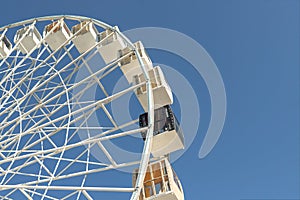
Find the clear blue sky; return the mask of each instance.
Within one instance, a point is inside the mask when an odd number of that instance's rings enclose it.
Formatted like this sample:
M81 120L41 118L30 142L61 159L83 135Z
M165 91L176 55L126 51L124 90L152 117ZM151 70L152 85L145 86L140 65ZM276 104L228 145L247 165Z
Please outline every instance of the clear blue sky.
M169 0L159 1L134 0L130 1L100 1L94 0L74 1L69 0L35 1L31 0L23 1L12 0L1 2L0 26L26 19L39 16L58 14L76 14L91 17L105 21L110 24L119 26L121 30L150 26L170 28L184 33L199 42L213 58L223 78L227 95L227 116L222 136L213 151L204 159L200 160L197 155L210 119L210 103L203 79L193 76L192 72L187 71L184 75L191 78L195 88L198 92L198 97L204 99L201 103L201 119L200 126L197 136L192 145L173 165L183 184L187 200L228 200L251 199L300 199L300 173L299 100L299 46L300 4L298 0L203 0L173 1ZM185 61L163 52L149 51L151 57L157 62L179 66L188 65Z

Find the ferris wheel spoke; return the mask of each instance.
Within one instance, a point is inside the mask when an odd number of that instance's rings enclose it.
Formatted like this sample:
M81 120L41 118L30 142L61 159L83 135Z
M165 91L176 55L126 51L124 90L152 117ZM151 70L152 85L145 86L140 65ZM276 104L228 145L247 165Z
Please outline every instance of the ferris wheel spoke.
M87 152L88 153L90 149L91 148L97 143L90 143L92 144L87 144L89 145L87 149L86 147L86 149L82 151L82 153L75 158L74 161L76 161L81 157ZM75 163L73 162L70 163L62 170L61 171L58 175L60 175L66 170L70 167L71 167L72 163ZM71 136L68 141L70 141L72 137L76 134L77 134L77 133L79 129L77 129ZM81 124L80 126L82 126L86 121L89 117L88 115ZM103 164L106 166L107 166L107 164Z
M7 73L4 74L3 77L6 77L9 72L10 72L11 66L13 66L16 61L16 60L18 56L18 53L16 57L14 57L14 60L13 58L12 63L8 63L6 60L7 67L8 69ZM3 95L6 95L11 87L11 84L9 88L8 87L9 81L6 81L4 85L5 91L7 91L6 94ZM0 100L1 102L2 100L2 96ZM1 86L3 85L1 84L0 84Z
M46 135L49 137L50 137L62 130L66 127L67 127L73 123L74 123L79 120L79 119L84 117L83 114L82 116L73 120L68 124L62 125L62 124L58 127L60 128L54 129L56 130L51 131ZM25 150L34 146L38 144L42 141L46 139L45 137L42 138L30 144L29 146L23 147L23 150ZM8 140L19 139L17 138L21 135L19 134L14 137L7 139ZM46 128L44 127L38 127L38 129L42 128ZM64 120L67 119L67 115L65 119L64 117ZM3 147L4 150L7 147ZM29 131L30 132L26 134L28 134L32 133ZM46 127L48 125L47 123ZM92 112L94 111L89 111ZM2 145L2 142L1 143Z
M0 154L0 158L1 156L4 160L6 158L2 153L1 151ZM0 171L2 169L0 166Z
M100 82L99 83L97 78L92 71L89 66L87 62L85 60L83 56L81 59L76 62L74 62L74 65L76 69L78 69L82 67L84 65L85 65L89 72L91 76L95 81L101 85L103 85ZM68 56L70 60L74 60L74 58L71 54L66 48L67 47L64 47L65 51L66 51ZM80 65L78 64L80 61L84 62ZM88 58L90 59L94 56L90 56ZM98 51L93 51L96 52Z
M90 166L93 163L91 162L90 161L90 154L91 144L88 144L86 150L87 148L86 162L85 166L85 170L88 171ZM84 187L86 181L87 175L84 175L81 183L80 187ZM79 191L77 195L77 200L78 200L82 192L83 191ZM91 138L90 130L88 128L87 132L88 134L88 138ZM84 119L86 127L88 127L87 120L86 118Z
M18 137L20 137L29 133L31 133L42 128L46 127L50 124L63 120L63 119L76 114L81 113L86 110L96 107L98 110L98 105L108 103L121 96L139 87L144 84L145 84L143 81L142 83L130 87L118 93L114 94L110 96L95 102L84 107L79 109L72 112L67 115L54 119L52 121L44 123L43 125L38 126L41 122L45 121L45 118L40 121L31 127L31 129L29 129L20 134ZM28 116L29 115L28 113L24 113L21 117L23 118ZM61 109L61 107L57 107L56 111ZM0 142L1 145L3 143L1 142Z
M83 57L82 60L84 65L85 65L88 70L88 71L92 77L96 82L101 89L107 98L109 96L106 90L98 77L92 72L91 68L88 63L88 61L87 63Z
M115 160L113 159L112 155L111 155L100 141L98 141L97 144L109 160L113 166L117 166L117 164Z
M79 158L83 155L84 155L85 152L89 150L87 149L82 152L83 153L81 156L81 154L76 157L71 159L72 158L61 158L54 156L50 156L52 157L47 156L37 155L38 158L42 160L45 159L57 160L60 159L63 161L69 162L73 162L87 164L98 166L101 167L109 165L104 163L99 162L95 162L89 161L89 162L85 160L80 160Z
M43 196L49 199L54 200L60 200L57 198L55 198L51 196L47 195L45 195L41 193L35 191L36 189L35 190L31 190L24 188L23 190L33 195L36 195L42 197Z
M57 50L52 53L52 51L50 49L48 44L46 44L44 48L45 48L45 49L49 55L50 58L51 56L51 60L52 58L54 62L57 63L58 61L56 57L55 58L55 53L56 55L59 50Z
M36 156L42 154L46 154L53 153L57 154L62 152L66 150L69 150L76 147L88 145L88 144L98 142L96 141L101 141L110 140L116 138L122 137L134 134L147 130L147 127L143 128L141 128L123 132L101 137L100 138L96 137L94 137L87 139L71 144L56 148L57 149L48 149L43 151L39 151L34 153L24 154L26 155L21 155L17 157L8 157L4 160L1 160L0 163L1 164L5 163L10 162L13 160L19 160L34 156Z
M129 131L116 134L108 136L104 136L99 138L99 137L100 136L96 137L95 136L72 144L56 148L57 149L51 149L43 151L35 152L30 154L22 155L24 156L20 156L16 159L21 159L41 154L45 154L53 152L56 154L61 152L65 150L65 149L69 149L68 150L76 147L89 144L94 142L107 140L109 139L113 139L113 138L125 136L130 134L134 134L137 132L145 130L147 128L143 128L141 129L137 129ZM13 159L13 157L9 157L11 158L7 158L6 160L0 161L0 164L3 163L10 161L7 159ZM109 130L101 134L103 135L107 134L110 132L114 132L111 130ZM17 152L19 153L23 152L21 151ZM24 148L25 149L29 147Z
M68 88L67 88L65 92L67 92L80 85L87 80L88 80L94 75L91 75L89 76L77 83ZM35 109L35 108L40 107L45 104L54 99L58 97L56 96L60 96L65 93L62 91L61 93L57 94L51 98L41 104L39 104L34 108L32 109L28 112L26 113L31 113L29 112ZM93 74L99 74L103 71L109 68L115 64L118 63L118 62L121 58L117 60L103 68L102 68ZM27 93L24 97L21 98L24 99L32 92ZM45 84L48 81L44 81L40 86ZM50 96L53 92L54 91L50 92L47 96ZM4 127L5 127L10 124L8 123L9 124L5 124ZM5 121L1 123L7 122ZM10 108L5 108L8 109ZM0 115L1 117L1 112ZM14 122L13 120L12 123ZM59 72L58 70L57 72ZM5 109L4 111L6 111Z
M33 108L28 111L24 112L22 117L25 118L31 113L41 108L43 108L41 107L45 104L44 103L40 103L42 104L39 104ZM5 124L3 127L4 128L8 126L13 123L14 123L19 119L15 119L11 121L10 122ZM6 118L7 119L3 121L6 122L7 122L7 120L12 114L13 113L9 114ZM64 92L61 92L60 95L64 95ZM53 100L55 99L50 99Z
M36 188L42 190L55 190L60 191L64 190L69 191L74 191L74 190L78 191L82 190L87 191L95 191L114 192L131 192L135 190L134 188L123 188L105 187L82 187L64 186L39 186L21 185L15 185L15 187L12 186L14 185L2 185L4 186L0 186L0 188L4 189L10 189L14 188L21 189L27 188L25 189L31 189Z
M14 172L14 174L5 182L7 182L11 179L12 179L15 174L16 173L17 173L24 168L25 168L32 165L37 163L38 162L34 159L31 158L33 157L29 157L23 164L15 167L9 170L12 172ZM37 182L41 181L40 180L40 178L49 178L48 176L44 176L40 174L41 172L41 168L43 167L40 167L40 172L37 178L38 178Z
M40 107L42 106L39 105L37 106L36 106L30 110L31 112ZM51 96L51 92L52 93L56 90L53 90L48 94L47 95L44 99L41 99L41 101L46 99L45 98L49 96L50 94ZM63 91L59 93L60 95L60 96L64 94L66 92ZM51 98L49 101L53 100L54 99L56 98ZM29 114L31 113L27 111L26 115L28 112ZM29 100L31 98L28 98L28 102ZM6 124L6 125L10 125L8 124L10 123ZM44 102L43 106L45 104ZM57 94L56 96L58 96Z
M43 108L39 109L43 114L43 117L45 117L50 121L52 120L48 117L48 113L50 113L50 112L47 107L44 107ZM33 95L32 95L37 102L39 102L42 100L36 95L38 94L33 93ZM19 88L18 87L19 92L23 95L25 95L23 91ZM28 92L29 88L27 85L26 85L24 85ZM30 115L28 115L29 118L36 123L35 120L34 121ZM44 108L45 109L46 109L46 113L43 109ZM53 125L55 127L56 127L54 123ZM13 83L13 80L12 81Z
M0 195L1 199L6 200L13 200L13 199L6 197L1 196Z
M13 174L13 176L10 176L13 178L14 175L20 175L24 176L39 177L45 178L49 178L52 176L37 175L38 174L27 173L16 171L11 170L7 170L3 171L1 169L1 173L5 173L4 172L9 174ZM4 183L7 184L11 178L9 179Z
M23 62L27 59L29 55L26 55L21 61L16 64L18 65L16 65L10 70L8 74L7 73L1 81L0 80L0 85L2 85L4 81L8 81L6 80L11 77L15 72L16 70L22 66ZM40 64L36 67L31 70L30 71L27 75L29 75L33 73L42 66L42 63L46 63L48 61L46 60L42 60L41 64ZM38 60L39 60L39 59L42 55L44 51L43 51L34 59ZM16 88L18 85L15 86L15 87L10 90L13 90L9 93L13 93ZM23 77L22 81L19 82L20 85L23 81L25 81L27 77ZM0 99L1 101L4 96L5 98L5 95L1 97ZM27 68L26 72L28 70Z
M137 120L134 121L126 124L125 124L119 127L120 129L129 125L131 125L131 124L136 122ZM104 135L105 135L109 133L109 132L113 132L114 131L118 129L113 130L109 130L101 134ZM38 141L34 142L37 143L32 145L33 146L39 143L40 142L42 142L44 138L39 139L42 141ZM28 149L28 146L24 145L26 146L23 148L23 150L24 152L24 149ZM20 153L17 153L18 156L21 152L18 152Z
M6 171L15 172L15 173L14 173L6 180L5 184L7 184L16 174L17 172L18 174L20 170L25 167L29 165L29 163L28 165L29 162L32 158L33 157L29 157L23 164L19 166L12 169L11 168L12 166L10 165L6 170ZM42 177L44 176L41 176L41 168L40 171L38 175L38 180ZM27 145L30 142L33 137L33 136L27 141ZM6 176L5 175L3 179L5 179ZM43 146L42 149L43 151ZM33 151L36 152L38 151ZM40 136L40 133L39 134Z
M45 75L39 75L41 76L37 76L26 78L30 80L28 81L35 81L40 80L45 78ZM15 81L20 81L24 78L22 77L18 78L14 78ZM49 66L50 65L56 64L54 63L48 63L50 64L49 65L47 64L48 65L44 65L41 67L49 67ZM51 76L56 74L55 73L50 73L47 75ZM23 72L15 75L19 75L21 74L25 72ZM27 85L29 85L28 83ZM39 91L38 89L37 91Z
M31 196L23 189L19 189L19 190L28 200L32 200Z
M83 156L88 152L88 148L84 150L77 156L71 161L70 161L68 165L63 168L56 176L57 177L61 176L64 172L74 165L74 163L75 163ZM101 164L100 166L104 167L108 167L110 165L102 163ZM93 145L94 146L95 143L91 144L90 149Z
M78 191L73 191L75 192L72 192L64 197L62 198L61 199L61 200L65 200L70 198L75 195L78 194Z
M36 157L38 156L33 156L42 167L50 176L51 177L55 176L50 172L50 170L42 163L44 162L41 162L39 158Z
M116 169L131 166L136 165L140 163L140 161L131 161L133 162L128 162L119 164L116 166L114 166L110 165L105 167L94 169L93 169L72 173L65 175L57 176L56 175L55 180L61 180L70 178L78 176L82 176L88 174L92 174L101 172L113 169ZM35 181L27 182L26 184L22 184L23 186L28 185L28 186L33 185L39 183L44 183L49 181L50 179L51 178L47 179L48 178L38 181L40 182ZM154 160L156 159L151 159Z
M95 173L108 170L112 167L111 166L107 166L107 167L99 169L93 170L88 170L84 171L71 174L69 175L71 176L64 176L66 175L60 176L58 176L54 179L59 180L72 177L77 176L79 176L85 174ZM114 167L116 167L116 168L138 164L138 161L135 162L125 163L124 163ZM53 178L51 178L47 178L49 179L44 179L40 181L38 182L40 183L46 182L50 181L48 180ZM26 184L22 184L22 186L25 185L30 184L28 185L36 184L36 182L29 182Z
M15 85L14 88L11 89L10 93L13 93L16 88L21 84L31 75L37 70L41 67L42 64L47 62L50 58L52 56L48 56L45 60L42 60L41 64L40 64L34 68L31 72L26 74L26 76L22 78L22 80L18 82L19 83ZM30 92L29 92L19 100L22 102L22 100L26 99L27 96L34 92L38 87L39 84L39 88L47 83L47 81L53 80L52 79L57 76L51 76L46 80L42 81L43 79L38 81L38 83L33 87L32 87ZM65 53L59 60L55 62L55 65L51 65L49 70L43 75L46 76L53 70L55 70L55 66L62 60L67 53ZM9 109L15 105L11 105L11 106L6 109ZM59 71L55 71L56 73L55 75L59 74L57 72ZM3 96L0 98L0 102L2 100ZM40 56L38 56L37 58L38 60ZM13 69L17 68L18 67L14 67ZM44 82L41 84L39 83ZM54 53L50 54L51 55ZM0 115L1 117L1 112Z
M1 198L1 200L14 200L12 198L8 198L8 196L16 191L18 189L15 189L11 191L9 195L4 196L0 196Z
M50 122L46 122L42 125L37 127L32 127L33 130L36 131L34 130L45 129L43 128L47 127L53 123L55 123L61 121L63 122L71 116L72 116L72 114L68 114L69 115L62 116L58 118L53 120ZM68 127L80 119L84 117L85 116L81 116L77 118L75 118L71 121L70 122L63 125L61 125L53 131L48 133L49 138L50 137L54 134L61 130L63 130L64 127ZM99 108L97 107L94 108L93 107L91 111L88 112L93 112ZM31 144L32 146L41 141L36 141L35 143ZM60 110L60 108L56 109L59 110ZM74 116L75 113L73 113ZM30 134L30 131L29 132Z

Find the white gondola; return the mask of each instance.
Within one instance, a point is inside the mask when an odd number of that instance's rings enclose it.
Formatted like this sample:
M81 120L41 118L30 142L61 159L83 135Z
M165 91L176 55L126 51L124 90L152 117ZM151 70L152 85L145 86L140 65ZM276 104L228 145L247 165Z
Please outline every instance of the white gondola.
M58 20L60 21L56 21L50 24L45 27L43 35L45 39L45 42L49 45L53 52L59 49L61 45L62 44L66 42L71 36L71 33L69 29L63 20Z
M140 195L139 200L184 200L184 195L182 187L180 182L176 174L169 163L168 159L164 159L159 161L151 163L148 165L144 181L142 190ZM136 181L139 169L135 169L133 173L133 186L135 186Z
M84 53L85 52L94 46L97 42L97 38L98 32L94 25L91 21L85 21L72 27L72 33L74 36L76 32L77 33L75 37L72 40L72 41L77 49L80 53Z
M122 50L119 51L119 57L121 57L129 53L131 53L130 54L122 59L121 59L120 63L120 67L122 71L129 83L132 83L133 81L134 76L135 76L142 73L142 69L140 64L134 52L128 47L127 47ZM134 44L138 51L140 55L146 70L149 70L153 68L152 62L149 57L141 41L139 41L135 43Z
M162 107L166 105L169 105L173 103L173 97L171 89L166 80L164 76L163 72L159 66L157 66L152 69L148 71L150 79L152 86L153 95L154 103L154 109ZM140 87L136 90L136 94L143 108L147 113L148 109L148 102L146 86L145 84L144 86ZM137 84L144 82L145 80L144 74L143 73L134 77L134 83Z
M118 57L118 51L125 48L126 46L126 44L122 38L115 32L109 29L108 29L98 34L98 42L101 41L99 48L99 52L103 59L106 64L107 64L117 59ZM118 27L114 27L114 29L118 30Z
M163 156L178 150L184 149L184 137L183 132L170 106L166 104L166 106L154 110L154 121L153 140L152 144L151 153L154 157L158 157ZM139 116L139 124L141 128L148 126L148 113L145 113ZM141 133L143 138L145 141L147 131Z
M23 28L18 30L16 34L14 39L14 43L16 43L20 42L18 46L18 49L23 53L21 54L26 54L33 50L34 49L39 47L38 45L40 42L42 38L39 32L36 28L35 26L27 26Z
M12 45L8 38L4 35L0 35L0 59L2 59L8 56L11 49L12 49Z

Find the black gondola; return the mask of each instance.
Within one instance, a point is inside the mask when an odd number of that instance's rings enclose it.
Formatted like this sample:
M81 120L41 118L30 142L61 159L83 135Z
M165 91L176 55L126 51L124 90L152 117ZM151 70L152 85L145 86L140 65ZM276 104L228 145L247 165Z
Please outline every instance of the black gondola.
M160 108L155 109L154 116L154 120L153 143L151 154L156 157L162 156L180 149L184 149L184 137L183 132L169 104ZM148 126L148 113L144 113L139 116L139 124L141 128ZM143 140L146 140L147 130L141 133Z

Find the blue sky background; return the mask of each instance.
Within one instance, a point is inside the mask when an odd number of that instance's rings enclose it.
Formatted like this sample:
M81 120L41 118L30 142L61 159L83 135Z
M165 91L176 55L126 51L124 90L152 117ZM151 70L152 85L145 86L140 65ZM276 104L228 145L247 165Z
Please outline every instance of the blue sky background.
M1 3L0 26L26 19L39 16L58 14L67 14L82 15L102 20L110 24L119 26L121 30L150 26L170 28L181 32L191 37L200 43L207 51L216 63L223 78L227 93L228 111L224 129L221 138L212 152L204 159L200 160L197 155L209 122L210 116L210 106L209 97L203 80L195 75L191 69L182 72L194 84L194 89L200 92L196 95L201 99L201 119L200 126L197 136L192 145L179 160L174 163L174 167L183 184L187 200L196 200L200 199L213 200L268 199L300 199L300 173L299 102L299 47L300 3L296 0L233 0L147 1L143 0L125 1L99 1L95 0L75 1L68 0L36 1L31 0L23 1L10 0ZM183 67L189 63L165 52L150 50L149 54L154 61L172 66Z

